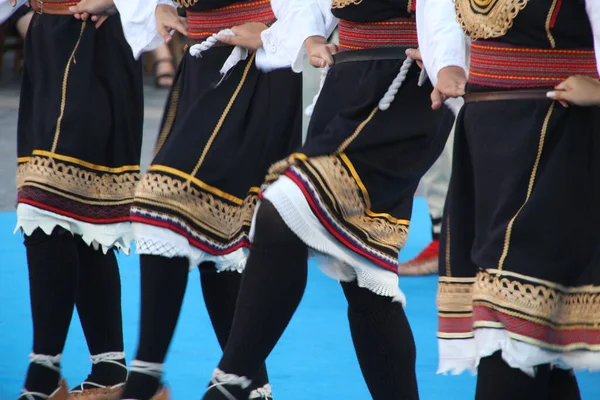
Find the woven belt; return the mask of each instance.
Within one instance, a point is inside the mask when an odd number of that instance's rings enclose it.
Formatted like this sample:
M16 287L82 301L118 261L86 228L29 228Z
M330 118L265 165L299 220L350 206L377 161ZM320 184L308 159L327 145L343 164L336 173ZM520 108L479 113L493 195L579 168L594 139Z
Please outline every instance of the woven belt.
M418 47L416 24L415 20L411 18L396 18L390 20L378 22L356 22L344 20L340 20L338 24L339 32L339 46L344 49L353 50L369 48L378 48L390 46Z
M333 55L335 65L347 62L372 61L377 60L402 60L406 59L406 54L405 54L407 47L384 47L380 48L376 48L356 50L349 50L340 52Z
M69 7L77 5L80 1L64 1L56 2L58 1L38 0L31 0L30 3L33 10L39 14L64 15L71 15L73 14L69 11Z
M270 0L255 0L242 3L238 3L217 9L201 11L187 10L188 38L197 41L202 41L214 34L222 30L231 28L234 26L250 22L261 22L268 25L276 19L271 7Z
M557 91L557 89L550 88L546 89L522 90L495 91L485 92L474 92L465 94L464 99L465 103L483 102L492 101L522 100L550 100L547 96L548 91Z
M482 40L471 43L469 83L474 85L488 87L492 90L503 89L539 89L555 86L570 76L579 75L598 77L595 54L593 49L551 49L520 47L508 44Z

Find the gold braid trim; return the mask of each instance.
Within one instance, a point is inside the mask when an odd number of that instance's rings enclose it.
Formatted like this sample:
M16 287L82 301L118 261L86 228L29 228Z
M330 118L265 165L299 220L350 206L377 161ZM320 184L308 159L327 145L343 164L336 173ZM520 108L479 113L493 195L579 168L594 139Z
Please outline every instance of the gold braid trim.
M121 201L133 198L136 186L140 179L140 172L112 173L93 172L82 168L57 161L51 158L33 156L25 163L19 165L17 169L17 188L33 185L40 184L58 189L73 195L96 200L92 203L97 204L102 201ZM87 203L84 199L78 200Z
M192 7L197 4L199 0L175 0L175 1L179 6L184 8L188 8Z
M520 317L533 322L558 327L562 329L585 325L600 328L600 286L593 285L569 288L556 285L550 282L546 284L540 282L526 281L526 277L518 281L509 273L505 275L499 271L490 270L478 273L473 289L473 301L477 303L492 304L494 309L507 309L518 313Z
M363 2L363 0L333 0L332 4L332 8L335 9L340 9L350 5L357 5Z
M485 39L501 37L507 33L512 26L514 18L525 8L529 0L455 0L455 6L458 21L465 32L473 39Z
M154 210L156 206L170 210L174 213L183 215L195 224L223 239L230 240L238 236L243 226L250 226L254 210L258 200L257 193L251 193L243 200L242 204L233 204L219 196L182 179L173 178L162 174L149 172L142 179L136 191L136 206L150 211Z

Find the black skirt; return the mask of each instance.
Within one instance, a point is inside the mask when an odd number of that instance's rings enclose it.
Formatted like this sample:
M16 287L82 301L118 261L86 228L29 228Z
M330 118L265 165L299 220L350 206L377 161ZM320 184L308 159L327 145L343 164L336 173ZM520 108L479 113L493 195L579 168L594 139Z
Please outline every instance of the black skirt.
M242 269L249 244L248 234L260 186L270 165L288 154L300 145L302 124L302 77L287 68L266 73L261 72L255 67L253 55L239 63L223 81L219 71L231 52L232 47L214 47L196 58L187 53L180 64L166 108L154 158L136 193L135 205L132 211L138 251L144 254L188 257L192 266L205 261L215 261L218 269Z
M94 25L79 21L69 16L44 15L34 14L26 40L25 57L18 124L18 169L17 173L19 226L28 234L38 227L50 232L56 224L82 235L87 242L95 241L105 246L119 245L127 247L131 236L129 216L136 184L139 180L139 166L142 138L143 116L143 96L141 64L135 60L124 37L118 16L110 17L98 31Z
M329 264L346 264L353 268L355 272L343 272L338 268L323 264L324 271L337 279L348 280L358 277L359 284L383 295L399 297L397 275L398 255L406 240L412 210L413 196L421 178L441 153L449 133L436 133L440 114L431 110L429 96L432 89L430 84L418 87L419 68L413 64L389 109L385 111L378 110L378 104L399 72L404 59L345 62L331 67L313 113L305 145L289 158L273 166L267 179L269 185L264 196L274 204L290 228L314 250L327 257Z
M600 108L565 107L548 100L531 101L496 101L466 104L457 120L452 177L448 194L440 255L440 281L438 295L441 372L475 369L477 360L503 349L505 359L527 371L540 364L551 363L568 368L600 369L600 207ZM473 91L490 89L470 86Z

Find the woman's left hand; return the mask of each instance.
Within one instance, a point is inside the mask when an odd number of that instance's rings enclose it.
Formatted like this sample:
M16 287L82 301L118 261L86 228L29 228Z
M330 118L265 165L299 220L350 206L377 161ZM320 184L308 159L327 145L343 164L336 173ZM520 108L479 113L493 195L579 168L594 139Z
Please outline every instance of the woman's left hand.
M264 23L252 22L233 27L232 30L235 35L230 36L222 35L217 36L217 38L220 42L245 48L249 50L256 50L262 47L263 43L261 37L261 33L268 28Z
M547 94L549 98L560 102L563 106L568 107L569 104L581 106L600 106L600 81L596 79L586 76L572 76L567 79L555 87L556 91L552 91Z

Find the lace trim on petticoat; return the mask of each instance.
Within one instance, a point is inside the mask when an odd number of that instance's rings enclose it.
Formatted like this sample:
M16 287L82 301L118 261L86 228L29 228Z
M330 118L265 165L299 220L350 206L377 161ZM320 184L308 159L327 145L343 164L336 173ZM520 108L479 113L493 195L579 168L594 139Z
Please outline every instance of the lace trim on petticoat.
M320 269L327 275L334 279L347 282L356 280L359 286L367 289L379 295L392 298L396 301L406 305L406 300L398 285L398 276L393 272L382 268L347 248L334 238L323 226L312 212L300 188L289 178L282 176L265 191L264 198L270 201L275 207L288 227L306 244L311 248L310 256L313 257ZM251 229L251 238L254 233Z
M38 228L48 235L58 226L76 235L80 235L85 243L91 246L96 250L100 248L105 253L113 247L121 250L128 255L130 251L130 245L133 240L133 233L130 222L123 222L111 224L93 224L80 221L55 213L37 208L27 204L19 204L17 207L17 223L15 229L15 233L20 230L26 235L30 235Z
M551 352L533 344L529 344L512 337L505 329L479 328L474 331L475 339L439 339L439 364L438 373L458 375L466 371L475 373L481 359L490 356L501 349L504 361L513 368L518 368L533 377L535 373L535 366L547 364L564 369L572 369L576 371L586 370L593 372L600 371L600 352L583 351L563 352Z
M149 225L141 223L133 222L133 228L135 233L136 247L136 254L142 254L155 255L169 258L178 257L186 257L189 261L190 270L204 262L214 262L218 272L229 271L243 272L249 252L247 248L243 247L225 255L212 255L190 244L188 240L183 236L176 233L169 229Z

